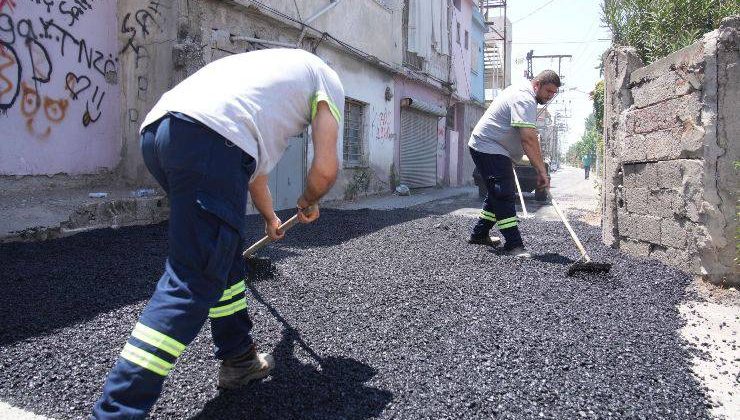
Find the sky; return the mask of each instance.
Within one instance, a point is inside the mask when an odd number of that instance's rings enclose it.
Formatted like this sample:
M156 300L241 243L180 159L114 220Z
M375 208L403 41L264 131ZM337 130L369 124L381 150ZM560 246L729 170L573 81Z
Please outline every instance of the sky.
M601 21L601 0L508 0L507 18L512 22L512 83L522 80L526 66L525 56L529 50L534 50L534 55L547 55L566 54L573 55L572 59L565 58L561 62L561 74L564 84L559 94L548 107L551 115L558 111L571 117L566 120L569 130L565 135L563 152L567 151L567 145L577 142L583 136L585 119L592 111L592 102L588 94L601 78L599 70L600 56L610 45L610 34ZM533 74L548 69L558 71L558 59L534 58L533 63Z

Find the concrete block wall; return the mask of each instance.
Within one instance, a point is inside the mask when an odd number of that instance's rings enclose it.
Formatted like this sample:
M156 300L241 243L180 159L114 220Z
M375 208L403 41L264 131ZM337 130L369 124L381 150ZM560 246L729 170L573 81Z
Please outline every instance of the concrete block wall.
M738 178L733 162L737 161L740 126L737 121L740 97L740 62L738 53L740 18L731 18L724 21L721 28L706 35L698 42L645 67L632 49L614 49L604 55L606 87L605 131L606 135L603 209L604 241L631 254L653 257L691 273L703 276L716 283L738 284L738 272L735 243Z

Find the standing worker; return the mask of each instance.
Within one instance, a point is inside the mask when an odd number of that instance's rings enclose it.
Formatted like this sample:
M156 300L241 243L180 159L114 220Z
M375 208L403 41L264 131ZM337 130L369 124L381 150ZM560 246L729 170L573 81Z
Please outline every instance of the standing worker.
M314 54L298 49L270 49L233 55L210 63L163 95L141 125L141 144L145 165L168 195L171 207L169 226L169 252L164 273L104 385L102 395L93 408L93 418L144 418L158 398L164 381L177 359L210 317L216 358L221 360L218 381L219 388L235 388L268 375L275 363L270 355L257 352L250 333L252 326L245 297L244 264L240 250L244 240L247 186L254 205L264 218L266 234L280 240L285 234L277 229L282 223L274 211L266 177L287 148L289 138L299 135L311 124L314 155L304 191L296 203L299 221L309 223L319 218L318 208L307 214L303 210L316 204L335 182L338 170L337 145L344 105L343 87L336 73Z
M592 162L592 158L590 153L586 153L582 158L582 163L584 168L585 174L585 179L589 179L590 171L590 167Z
M518 257L528 258L532 255L525 250L518 226L515 205L515 185L512 160L520 160L525 153L537 173L537 188L549 188L549 181L542 155L536 126L537 114L537 104L545 104L553 98L561 84L559 76L554 71L546 70L541 73L530 82L521 86L510 86L502 91L493 101L473 130L468 144L472 158L487 188L487 193L481 213L469 239L468 243L495 246L501 242L499 238L490 236L490 230L496 225L505 239L504 250L510 255Z

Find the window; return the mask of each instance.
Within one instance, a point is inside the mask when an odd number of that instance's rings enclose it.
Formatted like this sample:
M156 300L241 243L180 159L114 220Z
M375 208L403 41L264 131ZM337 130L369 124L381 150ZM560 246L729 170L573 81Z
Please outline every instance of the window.
M453 4L455 8L459 11L461 10L461 0L453 0Z
M456 25L456 30L457 28L456 35L456 40L459 45L461 42L461 26L459 22L457 22Z
M469 33L466 29L464 35L464 44L466 51L469 47Z
M364 112L365 104L358 101L347 98L345 100L344 125L343 158L345 166L360 166L365 164L364 147Z
M475 74L479 74L479 67L480 49L480 45L473 45L473 48L470 49L471 53L471 72Z
M446 128L450 130L455 131L455 123L456 109L455 105L451 105L451 106L447 108L447 112L445 120L445 124Z

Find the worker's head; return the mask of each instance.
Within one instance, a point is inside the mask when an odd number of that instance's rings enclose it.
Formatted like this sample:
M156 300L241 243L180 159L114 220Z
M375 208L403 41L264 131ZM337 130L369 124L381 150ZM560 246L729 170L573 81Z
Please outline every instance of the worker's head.
M533 87L536 97L537 102L540 104L545 104L553 98L561 85L561 81L557 73L551 70L545 70L537 75L532 82Z

